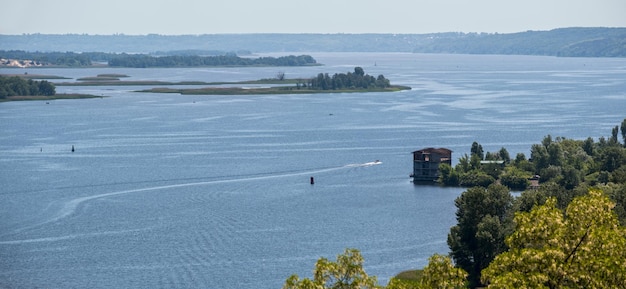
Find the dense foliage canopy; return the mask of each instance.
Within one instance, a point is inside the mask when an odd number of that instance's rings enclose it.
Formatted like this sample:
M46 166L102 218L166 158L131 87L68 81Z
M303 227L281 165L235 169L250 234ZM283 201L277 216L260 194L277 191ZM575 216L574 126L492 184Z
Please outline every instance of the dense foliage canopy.
M515 217L515 231L505 240L510 249L506 252L501 254L483 271L483 281L489 284L489 288L623 288L626 283L626 230L620 226L613 208L614 204L600 190L591 190L589 194L575 198L567 207L565 214L557 207L555 198L549 198L544 205L534 207L531 211L518 213Z
M316 78L309 79L308 88L312 89L321 90L356 89L383 88L390 88L390 81L382 75L380 75L376 78L365 73L362 67L355 67L354 72L342 73L335 73L332 77L327 73L319 73Z
M457 266L469 273L468 278L470 286L478 286L480 282L480 271L487 267L496 255L506 250L504 242L509 214L514 200L506 186L494 184L487 188L479 187L473 187L463 193L454 201L457 209L456 213L458 224L451 228L448 238L448 244Z
M40 95L49 96L55 95L55 86L51 83L45 80L39 81L29 80L16 76L8 77L0 76L0 99L12 96L36 96Z
M182 67L205 66L300 66L315 65L316 61L313 57L306 55L294 56L294 55L278 57L243 58L233 54L216 56L167 56L157 57L141 54L122 54L113 58L108 62L109 66L146 68L144 67Z
M87 53L61 52L30 52L19 50L13 50L9 51L0 51L0 58L5 59L9 59L26 60L31 61L31 65L41 65L43 66L48 65L69 66L73 67L80 66L88 66L92 65L92 60L93 56Z
M358 289L379 288L376 277L370 276L363 270L363 258L358 250L354 249L346 249L344 253L338 255L336 261L331 261L322 257L315 263L314 275L313 279L306 278L300 279L297 275L293 275L288 278L284 284L283 289L323 289L327 288L340 289Z
M240 57L233 53L227 53L220 55L206 56L190 55L190 51L180 51L181 55L176 55L154 56L147 54L139 54L91 52L76 53L72 52L30 52L19 50L11 50L9 51L0 51L0 58L5 59L13 59L27 61L32 65L43 66L55 65L60 66L90 66L94 62L107 62L109 66L142 68L147 67L184 67L207 66L296 66L317 65L316 59L308 55L274 57L244 58Z

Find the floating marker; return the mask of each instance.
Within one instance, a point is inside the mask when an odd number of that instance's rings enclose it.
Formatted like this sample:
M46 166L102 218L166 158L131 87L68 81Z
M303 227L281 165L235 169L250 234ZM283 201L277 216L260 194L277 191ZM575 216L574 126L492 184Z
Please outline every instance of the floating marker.
M315 183L314 178L315 177L310 177L310 184L313 185Z
M74 152L75 150L73 145L72 144L71 152Z

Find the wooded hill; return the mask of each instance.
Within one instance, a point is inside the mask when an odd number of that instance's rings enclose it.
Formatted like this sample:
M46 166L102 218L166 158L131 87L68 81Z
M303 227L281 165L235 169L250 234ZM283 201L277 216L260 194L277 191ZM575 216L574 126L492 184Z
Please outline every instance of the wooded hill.
M471 33L393 34L218 34L196 35L122 35L88 35L80 34L50 35L44 34L0 35L0 50L53 51L94 51L138 53L153 53L157 51L196 50L238 51L245 50L259 53L288 51L293 52L403 52L436 53L489 54L506 54L596 57L626 57L626 28L563 28L547 31L530 31L506 34Z

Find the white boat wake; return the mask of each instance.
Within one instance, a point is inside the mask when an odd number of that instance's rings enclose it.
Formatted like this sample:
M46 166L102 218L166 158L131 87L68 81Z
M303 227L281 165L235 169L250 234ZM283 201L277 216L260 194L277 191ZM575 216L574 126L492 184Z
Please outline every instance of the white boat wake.
M56 222L62 219L66 218L75 213L78 207L82 204L86 202L98 199L115 196L135 193L157 191L161 190L178 188L209 185L214 184L230 183L262 180L295 176L316 174L334 171L351 168L364 167L369 167L383 163L377 160L372 162L350 164L342 166L326 168L315 169L303 171L279 173L280 174L273 174L237 177L217 180L193 182L175 184L149 187L118 191L105 193L77 198L66 202L60 210L52 217L43 222L16 230L16 232ZM5 243L0 241L0 244Z

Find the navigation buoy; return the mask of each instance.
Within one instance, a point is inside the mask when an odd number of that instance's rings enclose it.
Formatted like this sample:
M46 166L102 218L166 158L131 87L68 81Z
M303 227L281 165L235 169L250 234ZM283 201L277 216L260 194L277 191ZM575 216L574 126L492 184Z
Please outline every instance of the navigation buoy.
M74 152L75 150L74 146L72 144L71 152Z
M314 178L315 177L310 177L310 184L313 185L315 183Z

